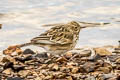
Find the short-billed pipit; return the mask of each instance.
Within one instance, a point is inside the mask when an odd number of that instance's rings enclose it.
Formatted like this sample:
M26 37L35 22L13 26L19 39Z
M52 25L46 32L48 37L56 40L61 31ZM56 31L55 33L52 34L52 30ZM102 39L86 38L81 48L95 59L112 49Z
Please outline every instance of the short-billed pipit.
M75 46L79 38L79 33L82 28L86 28L85 27L81 27L79 24L79 22L74 21L70 21L72 22L68 22L67 24L56 25L50 29L43 33L37 37L33 38L30 43L21 44L20 47L26 46L29 45L34 45L44 48L48 53L55 54L61 54L73 49ZM99 25L101 24L97 24L95 25ZM86 23L89 24L91 23Z

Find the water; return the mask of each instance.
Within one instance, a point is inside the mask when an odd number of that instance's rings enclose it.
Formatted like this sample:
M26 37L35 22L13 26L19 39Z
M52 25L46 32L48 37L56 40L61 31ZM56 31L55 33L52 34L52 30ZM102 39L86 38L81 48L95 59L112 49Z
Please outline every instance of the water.
M104 26L106 27L100 28L90 28L82 30L80 34L80 38L76 47L87 46L93 46L112 45L116 45L118 44L117 41L120 40L120 23L115 21L119 21L120 19L120 0L74 0L49 0L1 0L0 3L0 14L4 14L2 15L0 15L0 23L4 24L3 25L3 27L0 31L0 51L6 48L10 45L20 44L22 43L29 42L31 38L38 36L41 33L50 28L46 27L42 27L41 25L45 24L54 23L60 23L64 22L65 23L69 21L75 20L79 21L94 22L110 22L111 24ZM37 49L37 47L34 48Z

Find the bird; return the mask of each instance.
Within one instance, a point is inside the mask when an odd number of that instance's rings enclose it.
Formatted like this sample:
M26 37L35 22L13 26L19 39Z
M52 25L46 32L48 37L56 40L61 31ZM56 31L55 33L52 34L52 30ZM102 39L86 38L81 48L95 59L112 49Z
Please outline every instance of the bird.
M74 49L76 45L78 40L79 40L79 35L80 31L82 28L86 28L86 26L82 26L79 24L80 22L75 21L71 21L65 24L59 24L45 25L46 26L55 26L46 31L40 34L39 36L32 38L30 42L18 45L20 46L18 47L23 47L27 46L32 45L38 46L43 48L49 53L53 55L57 55L55 54L59 55L63 54L69 51ZM90 25L90 23L85 23L88 24ZM97 25L101 25L99 24L94 24ZM83 23L82 21L81 23Z
M73 49L74 47L75 49L75 46L79 38L79 33L81 29L81 26L76 21L72 21L65 24L59 25L57 25L55 26L43 33L36 37L32 39L31 40L29 43L21 44L20 47L28 46L29 45L33 45L41 47L45 49L48 53L53 54L59 54L57 55L64 53Z

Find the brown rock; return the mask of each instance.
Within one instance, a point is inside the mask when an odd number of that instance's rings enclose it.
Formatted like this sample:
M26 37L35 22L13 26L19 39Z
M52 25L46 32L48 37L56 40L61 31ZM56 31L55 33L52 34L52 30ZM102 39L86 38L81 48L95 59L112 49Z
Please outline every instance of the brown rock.
M22 77L27 77L25 76L29 75L30 71L28 70L22 70L18 72L18 76L19 75Z
M67 65L74 66L78 66L78 63L72 62L68 62Z
M73 67L72 72L73 73L77 73L79 70L79 68L77 67Z
M21 54L22 52L23 51L19 48L16 48L16 52L17 54Z
M23 54L35 54L35 52L30 49L25 49L23 52Z
M111 71L112 70L108 67L100 67L96 70L104 72L106 74L110 73Z
M25 66L19 65L13 65L13 69L16 71L18 71L23 70Z
M13 63L11 62L6 62L3 67L5 69L9 68L13 68Z
M42 64L40 67L40 69L44 69L48 68L48 64Z
M48 67L49 69L55 71L59 70L59 68L58 64L52 63L54 64L49 64Z
M69 77L68 75L67 80L73 80L73 79L70 75Z
M44 78L45 80L49 80L53 78L53 76L51 75L49 75Z
M92 72L95 70L96 65L94 63L86 62L83 66L84 69L87 73Z
M63 72L70 72L71 70L67 67L64 66L60 68L60 71Z
M118 58L117 58L115 62L118 64L120 64L120 57Z
M10 55L17 50L17 52L20 52L21 50L19 47L19 45L14 45L16 46L9 46L7 49L3 50L3 54L8 55Z
M49 63L48 68L50 68L51 69L54 65L54 63L50 64Z
M101 56L105 56L112 55L112 53L106 49L104 48L94 48L95 52Z
M67 58L71 58L73 55L72 54L74 53L70 52L66 52L68 53L65 53L65 57Z
M34 79L36 77L34 76L27 76L27 79Z
M4 73L8 75L9 75L14 72L12 70L11 68L7 68L9 69L5 69L2 73Z
M63 62L68 60L64 57L58 57L60 58L56 59L56 62Z
M81 57L87 57L91 55L91 50L84 50L80 52Z
M53 70L57 71L59 68L58 64L54 64L52 68L52 70Z
M54 72L53 74L55 78L56 78L60 79L65 78L66 74L61 72Z

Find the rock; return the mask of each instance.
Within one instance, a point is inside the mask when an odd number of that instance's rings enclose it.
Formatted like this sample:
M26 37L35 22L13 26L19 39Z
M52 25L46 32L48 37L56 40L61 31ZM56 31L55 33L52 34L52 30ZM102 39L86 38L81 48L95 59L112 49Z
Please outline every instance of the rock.
M96 53L100 55L101 56L107 56L112 55L112 53L106 49L104 48L94 48L95 52Z
M16 48L16 52L18 55L22 53L22 50L20 48Z
M21 51L21 48L20 50L19 45L14 45L16 46L10 46L5 50L3 50L3 54L8 55L10 55L17 50L18 52ZM18 50L19 50L20 51L18 51Z
M113 77L106 80L120 80L116 78L118 77Z
M13 69L16 71L18 71L23 70L25 66L19 65L13 65Z
M48 68L48 64L42 64L40 67L40 69L44 69Z
M91 51L89 50L84 50L80 52L80 56L83 57L89 57L91 55Z
M8 77L7 80L25 80L19 77Z
M68 75L67 80L73 80L73 79L70 75L69 77Z
M79 70L79 68L77 67L73 67L71 72L73 73L77 73Z
M96 66L95 65L94 63L86 62L83 66L84 69L87 73L92 72L94 71Z
M34 76L27 76L27 79L34 79L36 77Z
M2 62L4 63L9 62L16 63L16 61L13 57L9 56L5 56L7 57L3 57Z
M53 75L56 79L59 78L57 79L62 79L63 78L64 79L66 75L65 73L59 72L54 72Z
M28 70L22 70L18 72L18 75L22 76L20 77L25 77L30 74L30 71Z
M87 60L92 61L96 61L102 57L98 54L94 54L96 55L92 56Z
M52 70L57 71L59 68L58 64L54 64L52 68Z
M23 57L16 57L15 59L19 61L24 62L30 60L31 60L33 59L32 55L27 55Z
M108 57L110 61L111 62L115 62L116 60L119 56L117 55L110 55L112 56L108 56Z
M53 62L52 59L47 59L47 61L46 59L44 63L46 64L49 64Z
M6 55L1 59L0 66L0 76L1 80L5 80L8 77L14 80L13 78L18 78L26 80L65 80L110 80L115 79L117 80L120 72L120 66L119 59L120 55L115 53L111 55L107 55L109 54L107 53L112 51L107 49L109 48L102 47L102 49L100 48L96 48L99 50L94 51L93 49L91 50L85 50L84 48L79 50L75 50L78 52L72 52L70 51L64 54L65 55L58 56L54 55L48 56L47 53L33 53L29 52L29 49L27 52L23 51L21 52L25 54L21 54L12 55L13 53L17 53L17 47L15 50L11 55ZM112 47L112 50L114 50L115 47ZM19 54L19 49L18 48L18 52ZM100 54L97 54L98 52ZM9 49L12 50L14 49ZM97 53L95 53L96 51Z
M78 63L72 62L68 62L67 65L74 66L78 66Z
M74 55L73 54L72 52L67 52L66 54L65 52L65 57L69 59L70 58Z
M100 77L99 76L100 80L109 80L107 79L112 78L116 76L110 73L108 74L101 74L99 75Z
M58 57L60 58L56 59L56 62L63 62L68 60L64 57Z
M13 63L11 62L6 62L4 66L2 67L5 69L9 68L13 68Z
M106 74L110 73L111 71L112 70L108 67L100 67L96 70L101 71Z
M44 78L45 80L49 80L53 78L53 76L51 75L49 75Z
M8 75L12 74L13 72L11 68L7 68L9 69L5 69L2 73L4 73Z
M87 76L89 77L84 80L96 80L95 76Z
M120 57L118 58L117 58L115 62L118 64L120 64Z
M48 56L46 52L42 52L44 53L39 53L34 56L37 58L48 58Z
M64 66L60 68L60 71L63 72L70 72L71 70L67 67Z
M25 49L23 53L24 54L35 54L35 52L30 49Z
M50 68L51 69L54 65L54 63L50 64L49 63L48 68Z

